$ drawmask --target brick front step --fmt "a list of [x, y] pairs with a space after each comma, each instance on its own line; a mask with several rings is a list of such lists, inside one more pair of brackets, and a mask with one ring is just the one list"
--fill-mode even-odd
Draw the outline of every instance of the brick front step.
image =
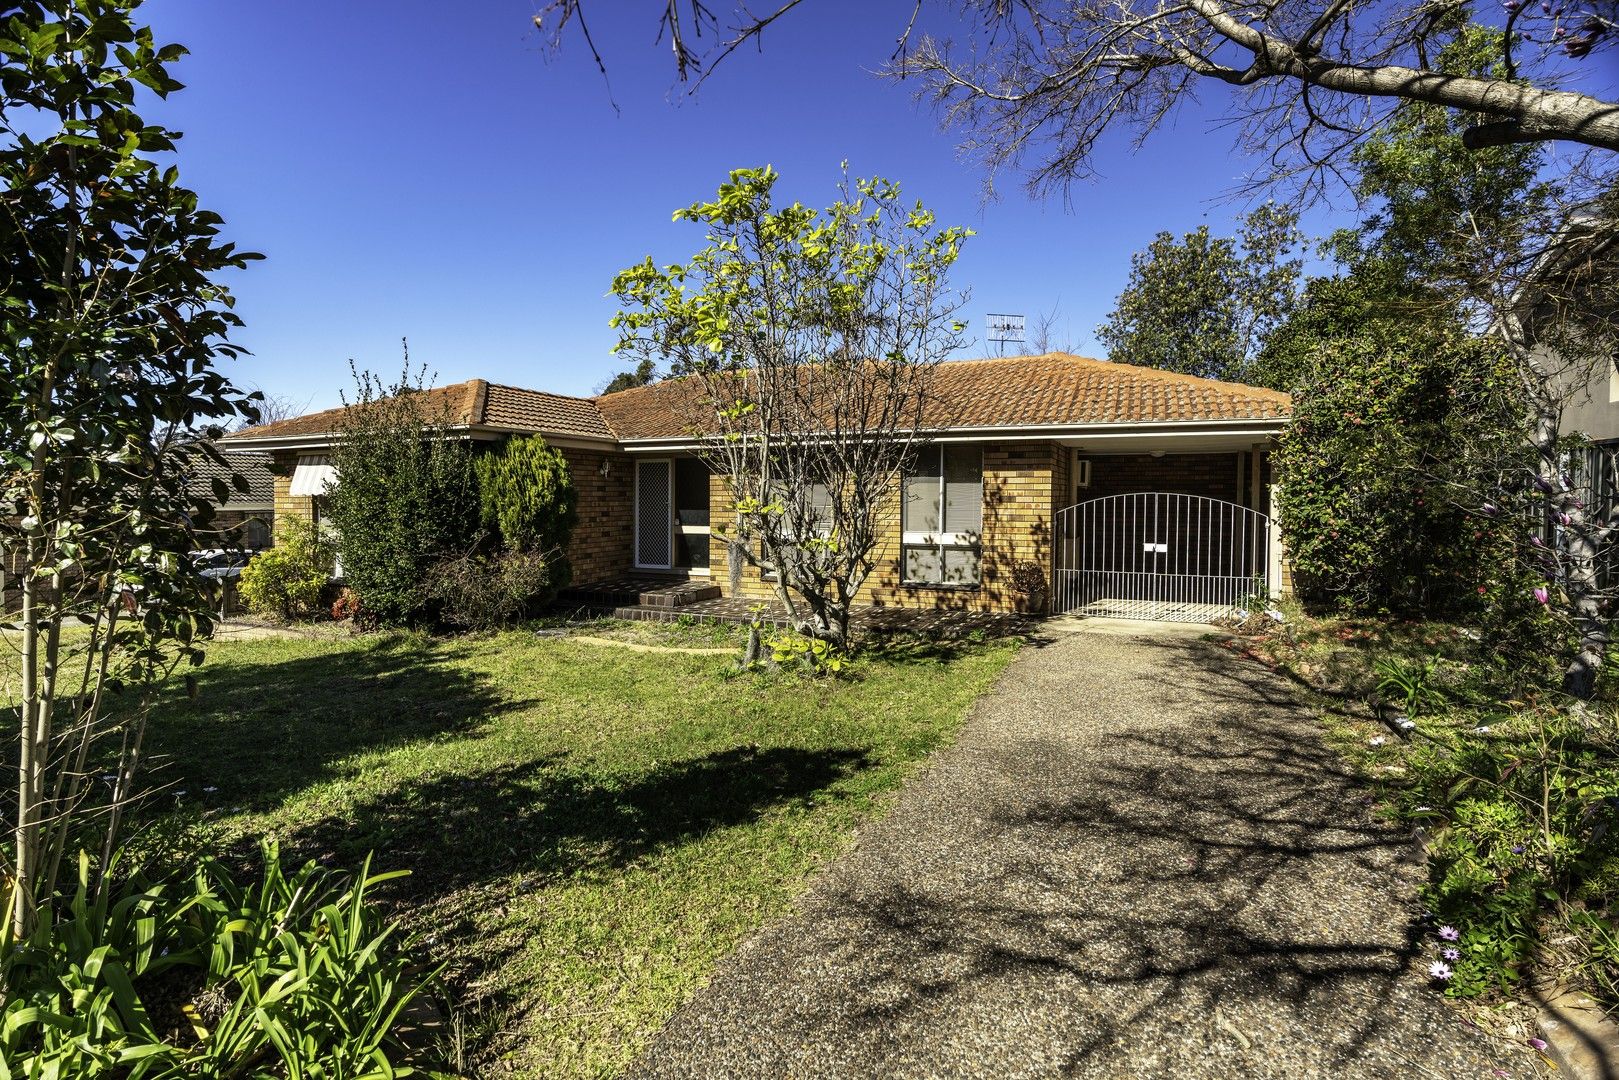
[[625, 577], [580, 584], [564, 590], [558, 598], [561, 604], [600, 608], [615, 608], [629, 606], [675, 609], [694, 603], [716, 599], [722, 595], [720, 587], [709, 582], [666, 578], [642, 577]]

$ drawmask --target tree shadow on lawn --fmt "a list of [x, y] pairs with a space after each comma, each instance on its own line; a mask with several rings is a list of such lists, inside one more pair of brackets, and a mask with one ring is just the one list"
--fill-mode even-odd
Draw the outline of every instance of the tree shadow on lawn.
[[295, 830], [284, 842], [284, 853], [341, 866], [354, 865], [370, 850], [377, 870], [408, 870], [411, 876], [388, 883], [380, 895], [401, 906], [433, 906], [438, 951], [452, 953], [451, 981], [464, 984], [479, 977], [481, 965], [498, 951], [474, 942], [481, 913], [508, 900], [476, 887], [516, 876], [524, 893], [581, 875], [618, 872], [642, 859], [720, 829], [747, 824], [773, 810], [804, 801], [875, 765], [868, 750], [741, 746], [659, 765], [634, 778], [594, 777], [573, 768], [566, 752], [470, 774], [441, 775], [403, 783], [381, 796]]
[[448, 736], [467, 738], [492, 718], [523, 705], [508, 699], [484, 676], [461, 663], [465, 651], [412, 639], [383, 637], [355, 647], [269, 662], [205, 665], [198, 674], [198, 696], [185, 700], [176, 688], [155, 713], [150, 727], [148, 785], [184, 789], [193, 800], [208, 787], [210, 804], [262, 810], [272, 808], [289, 795], [346, 773], [338, 763], [357, 754]]

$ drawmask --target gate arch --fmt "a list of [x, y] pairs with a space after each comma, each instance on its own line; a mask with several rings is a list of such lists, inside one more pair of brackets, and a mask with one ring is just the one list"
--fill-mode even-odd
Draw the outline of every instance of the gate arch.
[[1145, 619], [1203, 622], [1242, 606], [1250, 597], [1267, 592], [1270, 567], [1271, 522], [1267, 515], [1239, 504], [1207, 497], [1165, 492], [1144, 492], [1099, 497], [1064, 508], [1054, 518], [1053, 611]]

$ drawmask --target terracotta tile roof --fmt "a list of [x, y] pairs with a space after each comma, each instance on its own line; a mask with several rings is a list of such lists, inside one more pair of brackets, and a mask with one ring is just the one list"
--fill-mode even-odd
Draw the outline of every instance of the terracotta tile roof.
[[[612, 436], [592, 400], [496, 384], [476, 379], [425, 391], [431, 410], [446, 406], [455, 423], [527, 432], [537, 431], [552, 435], [611, 440]], [[345, 409], [340, 407], [246, 429], [227, 438], [234, 439], [276, 438], [325, 435], [337, 429]]]
[[496, 384], [488, 384], [483, 424], [494, 427], [506, 427], [587, 438], [613, 439], [594, 400], [527, 390]]
[[[947, 362], [938, 368], [927, 423], [930, 428], [978, 428], [1284, 418], [1290, 411], [1290, 396], [1276, 391], [1059, 353], [1045, 355]], [[426, 391], [432, 399], [447, 399], [458, 422], [500, 429], [586, 439], [633, 441], [687, 436], [694, 410], [685, 404], [696, 391], [696, 383], [674, 379], [591, 398], [571, 397], [474, 380]], [[227, 439], [324, 435], [335, 430], [344, 410], [334, 409], [247, 429]]]
[[[1285, 418], [1291, 410], [1290, 396], [1277, 391], [1060, 353], [1043, 355], [946, 362], [937, 369], [927, 423], [930, 428], [963, 427], [967, 428]], [[595, 402], [612, 431], [622, 441], [686, 436], [693, 410], [682, 405], [695, 388], [679, 379], [596, 397]]]

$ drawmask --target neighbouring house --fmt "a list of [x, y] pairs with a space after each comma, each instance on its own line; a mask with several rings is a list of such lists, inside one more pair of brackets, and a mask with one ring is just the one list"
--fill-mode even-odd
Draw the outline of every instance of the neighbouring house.
[[[982, 611], [1017, 611], [1031, 604], [1029, 578], [1043, 581], [1051, 610], [1198, 618], [1284, 586], [1280, 543], [1271, 520], [1270, 450], [1289, 419], [1290, 399], [1285, 393], [1059, 353], [944, 363], [936, 371], [933, 396], [945, 405], [899, 501], [873, 575], [856, 600], [870, 605]], [[473, 380], [429, 391], [447, 402], [467, 438], [484, 442], [537, 432], [566, 455], [578, 492], [579, 519], [570, 548], [575, 595], [608, 598], [625, 592], [649, 594], [656, 603], [770, 596], [770, 585], [752, 568], [734, 565], [712, 527], [732, 509], [725, 477], [711, 474], [680, 405], [680, 379], [585, 399]], [[341, 409], [265, 424], [227, 437], [226, 448], [270, 455], [275, 512], [319, 521], [334, 473], [327, 457]]]
[[[225, 461], [221, 463], [199, 455], [188, 461], [187, 489], [193, 497], [213, 505], [216, 511], [208, 525], [198, 531], [198, 544], [205, 548], [228, 547], [258, 550], [272, 545], [276, 483], [270, 453], [242, 451], [221, 447]], [[229, 496], [221, 503], [218, 499], [215, 480], [223, 482]], [[246, 491], [237, 490], [234, 479], [239, 476], [246, 482]]]

